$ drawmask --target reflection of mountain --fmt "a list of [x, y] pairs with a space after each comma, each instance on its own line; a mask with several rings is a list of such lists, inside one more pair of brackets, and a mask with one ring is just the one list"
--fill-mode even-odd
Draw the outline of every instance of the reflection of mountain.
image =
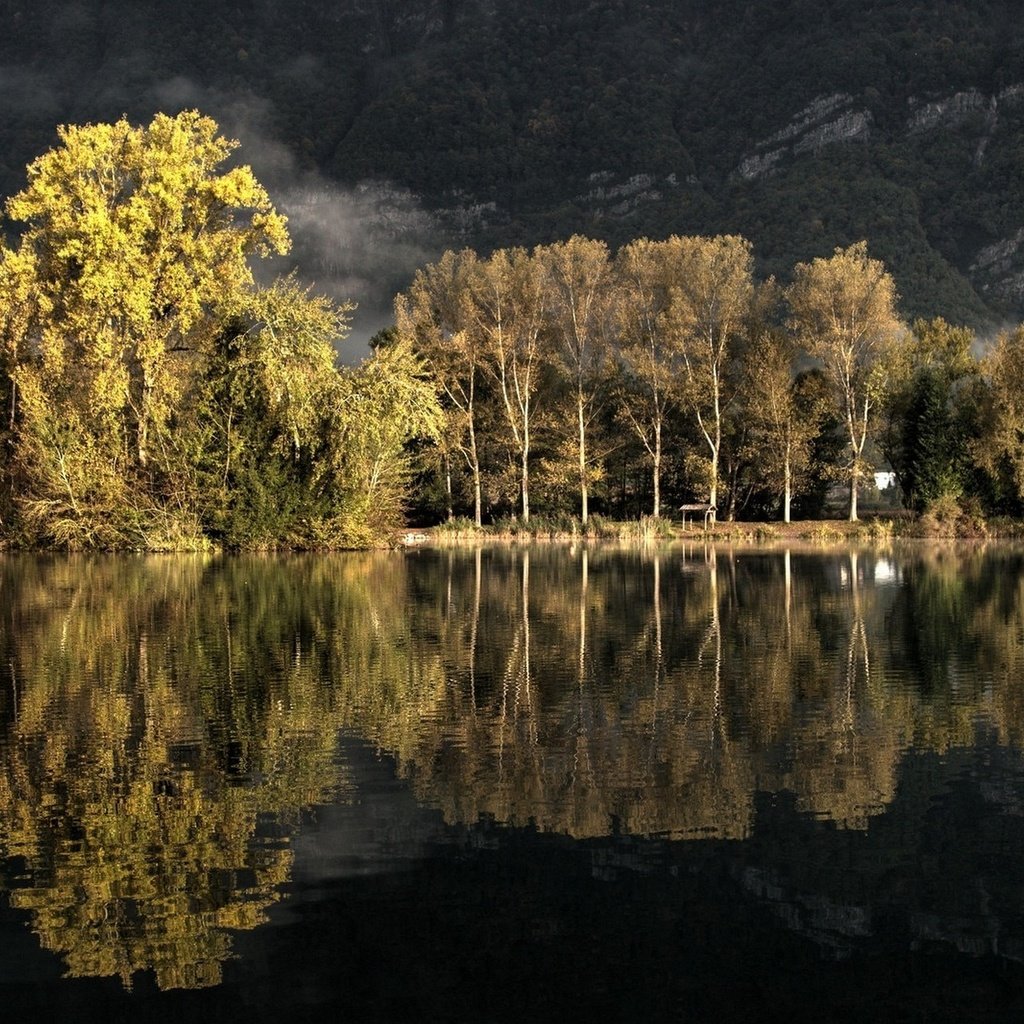
[[[994, 956], [1024, 963], [1024, 867], [1019, 856], [1024, 844], [1024, 763], [1019, 752], [984, 744], [977, 750], [954, 749], [941, 758], [933, 752], [908, 756], [901, 763], [899, 785], [892, 804], [863, 831], [840, 831], [795, 813], [791, 797], [762, 797], [752, 840], [728, 855], [731, 877], [771, 908], [788, 927], [841, 956], [871, 946], [872, 950], [943, 947], [973, 956]], [[995, 775], [1004, 779], [997, 791], [985, 780]]]
[[[0, 870], [12, 906], [27, 911], [44, 946], [62, 953], [70, 975], [131, 975], [152, 968], [161, 987], [213, 985], [231, 948], [230, 932], [254, 927], [289, 880], [295, 836], [305, 807], [346, 800], [353, 783], [336, 738], [342, 729], [389, 753], [418, 801], [440, 811], [453, 833], [482, 819], [509, 827], [467, 832], [500, 845], [522, 825], [584, 839], [595, 879], [680, 872], [711, 856], [734, 893], [753, 895], [796, 932], [841, 952], [898, 927], [914, 940], [1018, 957], [1023, 930], [1002, 911], [1024, 887], [1011, 865], [993, 883], [976, 863], [940, 846], [962, 806], [937, 780], [958, 765], [993, 858], [1020, 847], [1022, 693], [1017, 683], [1024, 664], [1024, 567], [1018, 554], [994, 551], [826, 554], [676, 547], [645, 555], [637, 551], [499, 548], [295, 559], [0, 559]], [[960, 879], [957, 900], [932, 899], [927, 888], [939, 876]], [[425, 839], [397, 822], [392, 842], [419, 851]], [[986, 776], [968, 752], [978, 742], [998, 769]]]
[[[1024, 969], [1021, 965], [1024, 818], [1010, 811], [1024, 794], [1024, 764], [1019, 754], [988, 742], [976, 751], [956, 750], [907, 756], [900, 765], [893, 802], [862, 829], [842, 829], [796, 808], [792, 793], [756, 794], [748, 839], [685, 839], [619, 834], [582, 839], [482, 821], [436, 828], [404, 871], [388, 874], [339, 871], [329, 883], [299, 891], [285, 924], [241, 938], [243, 958], [231, 966], [237, 991], [247, 994], [246, 1019], [277, 1020], [283, 1013], [321, 1020], [327, 1006], [339, 1019], [549, 1021], [579, 1018], [621, 1021], [848, 1021], [1015, 1022], [1024, 1011]], [[421, 820], [425, 812], [394, 792], [390, 758], [377, 764], [377, 778], [359, 777], [357, 799], [319, 826], [347, 838], [352, 819], [384, 787], [391, 795], [381, 843]], [[1004, 781], [997, 795], [991, 787], [992, 771]], [[273, 966], [289, 979], [285, 993]]]

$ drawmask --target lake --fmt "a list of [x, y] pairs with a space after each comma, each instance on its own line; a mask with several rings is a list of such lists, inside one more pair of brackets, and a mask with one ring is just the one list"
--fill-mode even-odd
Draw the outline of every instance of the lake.
[[298, 557], [0, 555], [0, 1019], [100, 1021], [734, 1021], [1020, 1021], [1024, 1011], [1024, 549], [1007, 545], [833, 549], [676, 544], [642, 549], [551, 544]]

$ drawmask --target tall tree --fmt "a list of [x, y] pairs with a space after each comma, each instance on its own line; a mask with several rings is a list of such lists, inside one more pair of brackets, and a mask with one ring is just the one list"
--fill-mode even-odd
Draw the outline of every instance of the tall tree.
[[992, 479], [996, 504], [1017, 514], [1024, 505], [1024, 324], [1011, 332], [1003, 333], [983, 361], [982, 372], [988, 384], [981, 420], [983, 427], [974, 442], [974, 457], [976, 464]]
[[682, 357], [686, 400], [709, 450], [709, 504], [716, 510], [718, 502], [719, 472], [724, 422], [732, 396], [730, 388], [730, 373], [734, 347], [748, 317], [754, 294], [751, 245], [739, 236], [717, 236], [712, 238], [675, 236], [668, 241], [667, 264], [670, 275], [670, 300], [668, 320], [677, 337]]
[[656, 517], [661, 515], [661, 486], [665, 428], [669, 411], [678, 399], [677, 376], [681, 354], [678, 335], [667, 325], [668, 291], [664, 269], [669, 243], [638, 239], [623, 247], [615, 258], [615, 284], [621, 295], [616, 307], [619, 343], [618, 353], [626, 386], [622, 394], [621, 414], [629, 422], [651, 460], [653, 497], [652, 514]]
[[[145, 506], [162, 517], [168, 496], [159, 490], [177, 475], [174, 423], [180, 407], [200, 381], [225, 317], [244, 304], [254, 285], [248, 258], [285, 252], [289, 244], [284, 223], [248, 167], [222, 168], [237, 144], [220, 136], [214, 122], [193, 111], [170, 117], [160, 114], [145, 128], [127, 122], [60, 128], [60, 144], [29, 166], [27, 188], [7, 201], [7, 216], [21, 226], [16, 248], [0, 251], [5, 359], [11, 373], [6, 421], [13, 427], [13, 463], [24, 472], [19, 486], [45, 536], [71, 541], [79, 520], [87, 539], [93, 526], [111, 543], [128, 509]], [[56, 534], [44, 524], [64, 523]]]
[[834, 256], [796, 265], [788, 294], [792, 327], [810, 354], [819, 359], [834, 388], [843, 419], [850, 453], [849, 471], [850, 489], [849, 517], [852, 522], [858, 519], [857, 501], [859, 480], [865, 469], [864, 453], [880, 388], [879, 359], [885, 347], [902, 329], [896, 308], [895, 284], [882, 263], [868, 257], [866, 242], [859, 242], [846, 249], [836, 248]]
[[887, 353], [879, 445], [896, 473], [907, 507], [920, 512], [941, 496], [958, 497], [968, 485], [971, 462], [964, 403], [978, 381], [980, 368], [972, 354], [973, 332], [964, 327], [955, 327], [939, 317], [929, 321], [921, 319]]
[[203, 383], [177, 413], [174, 442], [183, 451], [182, 466], [196, 472], [204, 519], [208, 529], [235, 547], [266, 546], [300, 536], [303, 525], [333, 517], [340, 496], [329, 451], [334, 439], [327, 427], [333, 417], [339, 386], [335, 345], [346, 333], [350, 306], [340, 307], [300, 286], [291, 276], [251, 294], [245, 308], [223, 326]]
[[500, 394], [512, 445], [517, 455], [521, 514], [524, 521], [530, 518], [530, 463], [537, 395], [544, 367], [543, 338], [548, 300], [540, 259], [523, 249], [497, 250], [488, 261], [479, 263], [470, 285], [472, 314], [476, 332], [485, 340], [487, 357], [485, 365], [495, 381]]
[[446, 251], [439, 261], [418, 271], [409, 290], [396, 298], [396, 323], [401, 335], [411, 340], [437, 383], [449, 412], [450, 440], [462, 454], [472, 478], [474, 519], [477, 526], [482, 524], [482, 475], [479, 442], [479, 389], [485, 358], [486, 334], [481, 331], [473, 302], [474, 283], [480, 277], [479, 259], [474, 251], [467, 249], [457, 253]]
[[408, 342], [400, 339], [395, 344], [381, 347], [357, 369], [339, 377], [334, 424], [336, 469], [345, 498], [342, 505], [347, 523], [341, 524], [345, 531], [362, 530], [365, 536], [356, 538], [368, 544], [381, 530], [395, 527], [400, 520], [405, 489], [411, 470], [407, 445], [412, 438], [436, 438], [443, 426], [444, 418], [435, 387], [420, 358]]
[[760, 332], [747, 353], [746, 367], [749, 384], [747, 411], [751, 429], [751, 445], [759, 474], [782, 499], [782, 519], [787, 523], [791, 522], [792, 499], [811, 466], [813, 446], [826, 411], [819, 403], [808, 402], [804, 391], [806, 380], [794, 376], [794, 363], [797, 351], [794, 339], [787, 331], [765, 329]]
[[544, 265], [550, 298], [550, 320], [554, 346], [557, 351], [574, 408], [575, 430], [574, 440], [582, 522], [588, 522], [590, 484], [593, 473], [592, 456], [588, 446], [591, 425], [602, 400], [603, 374], [608, 356], [614, 294], [611, 284], [611, 267], [607, 247], [603, 242], [576, 235], [567, 241], [540, 248], [537, 252]]

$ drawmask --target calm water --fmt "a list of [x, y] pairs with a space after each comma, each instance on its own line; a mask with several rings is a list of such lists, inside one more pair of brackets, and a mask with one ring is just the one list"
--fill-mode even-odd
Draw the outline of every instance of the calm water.
[[0, 1020], [264, 1021], [777, 1020], [1024, 1020], [1024, 551], [1007, 547], [829, 551], [678, 546], [646, 551], [547, 546], [296, 558], [0, 558]]

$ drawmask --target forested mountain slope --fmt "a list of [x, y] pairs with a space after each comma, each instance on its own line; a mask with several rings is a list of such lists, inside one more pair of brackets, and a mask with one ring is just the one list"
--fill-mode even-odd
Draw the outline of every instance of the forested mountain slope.
[[986, 328], [1024, 315], [1024, 26], [1010, 0], [908, 2], [895, 0], [503, 0], [178, 0], [2, 0], [0, 15], [0, 194], [20, 188], [26, 162], [53, 144], [55, 125], [200, 107], [243, 141], [243, 156], [279, 196], [316, 276], [333, 278], [339, 291], [371, 278], [380, 304], [417, 263], [456, 243], [487, 246], [542, 242], [580, 231], [617, 244], [640, 234], [739, 232], [752, 239], [762, 272], [786, 275], [794, 263], [864, 237], [897, 276], [904, 315], [935, 314]]

